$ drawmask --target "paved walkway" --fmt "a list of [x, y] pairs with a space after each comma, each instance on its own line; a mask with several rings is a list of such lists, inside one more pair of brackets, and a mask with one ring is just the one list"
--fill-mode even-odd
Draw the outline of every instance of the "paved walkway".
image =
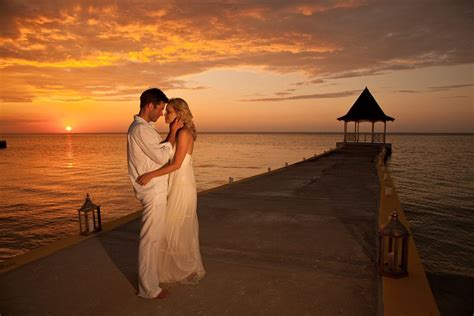
[[337, 150], [317, 159], [312, 159], [256, 177], [200, 194], [198, 207], [202, 256], [208, 275], [197, 285], [172, 284], [167, 287], [172, 294], [167, 300], [147, 300], [136, 297], [138, 236], [140, 221], [136, 220], [8, 272], [0, 275], [0, 312], [2, 316], [23, 314], [86, 315], [319, 315], [377, 315], [379, 281], [375, 266], [375, 246], [378, 217], [379, 184], [374, 161], [380, 149], [368, 147], [349, 147]]

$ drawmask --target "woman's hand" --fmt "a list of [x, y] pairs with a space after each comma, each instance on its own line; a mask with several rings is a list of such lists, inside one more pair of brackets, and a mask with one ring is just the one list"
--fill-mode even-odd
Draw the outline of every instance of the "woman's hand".
[[149, 173], [145, 173], [139, 176], [136, 181], [138, 184], [142, 185], [142, 186], [147, 184], [153, 177], [150, 171]]
[[181, 120], [177, 118], [170, 124], [170, 128], [171, 132], [175, 133], [181, 128], [184, 126], [184, 122]]

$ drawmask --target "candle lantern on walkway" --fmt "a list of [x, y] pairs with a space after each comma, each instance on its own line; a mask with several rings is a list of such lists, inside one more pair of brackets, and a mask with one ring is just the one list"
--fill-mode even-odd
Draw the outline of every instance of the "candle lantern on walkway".
[[379, 255], [378, 264], [379, 274], [385, 276], [393, 278], [400, 278], [408, 275], [408, 271], [407, 267], [408, 263], [408, 246], [410, 234], [407, 229], [399, 220], [397, 211], [395, 209], [390, 216], [390, 222], [385, 225], [379, 232]]
[[96, 205], [92, 202], [88, 192], [84, 203], [80, 209], [78, 209], [79, 225], [80, 230], [80, 234], [85, 235], [96, 232], [102, 230], [101, 223], [101, 219], [100, 206]]

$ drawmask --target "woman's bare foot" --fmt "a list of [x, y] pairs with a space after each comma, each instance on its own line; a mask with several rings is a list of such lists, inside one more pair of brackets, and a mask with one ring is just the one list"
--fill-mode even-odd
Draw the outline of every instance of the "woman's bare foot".
[[168, 290], [164, 289], [160, 290], [162, 291], [153, 299], [163, 299], [168, 297], [170, 293], [169, 292]]

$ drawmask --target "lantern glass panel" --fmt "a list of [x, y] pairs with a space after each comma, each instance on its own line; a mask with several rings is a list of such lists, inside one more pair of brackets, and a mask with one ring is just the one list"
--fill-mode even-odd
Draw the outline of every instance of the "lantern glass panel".
[[390, 222], [379, 230], [379, 274], [386, 276], [396, 278], [407, 276], [408, 272], [407, 266], [408, 264], [408, 243], [410, 234], [406, 228], [401, 223], [398, 219], [398, 215], [395, 210], [391, 216]]
[[87, 194], [85, 201], [81, 208], [78, 210], [79, 224], [80, 233], [85, 235], [102, 230], [101, 229], [101, 221], [100, 206], [94, 204], [91, 200], [89, 194]]

